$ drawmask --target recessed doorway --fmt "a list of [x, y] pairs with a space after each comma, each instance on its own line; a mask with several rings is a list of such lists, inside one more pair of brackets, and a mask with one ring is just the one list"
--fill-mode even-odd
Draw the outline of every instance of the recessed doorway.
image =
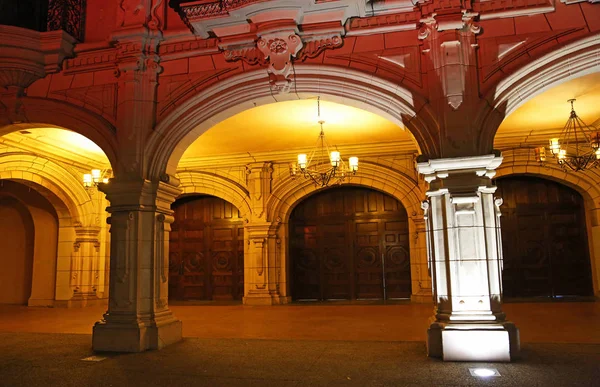
[[302, 202], [293, 210], [290, 220], [290, 257], [292, 276], [292, 296], [294, 300], [319, 300], [401, 299], [410, 298], [411, 288], [408, 219], [406, 211], [400, 202], [390, 196], [368, 188], [346, 186], [326, 190], [311, 196]]
[[499, 196], [503, 198], [501, 223], [503, 250], [503, 292], [505, 297], [544, 297], [556, 299], [573, 296], [589, 296], [593, 294], [583, 198], [578, 192], [564, 185], [545, 179], [521, 176], [499, 178], [496, 182]]
[[244, 252], [243, 245], [244, 237], [243, 223], [237, 208], [230, 203], [219, 198], [207, 196], [201, 197], [196, 196], [179, 199], [173, 205], [175, 220], [170, 234], [169, 277], [169, 298], [179, 300], [241, 300], [244, 292]]

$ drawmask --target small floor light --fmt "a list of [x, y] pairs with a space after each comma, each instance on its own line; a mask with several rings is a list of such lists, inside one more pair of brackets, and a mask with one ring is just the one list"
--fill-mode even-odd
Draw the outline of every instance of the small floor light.
[[473, 376], [484, 378], [496, 376], [501, 376], [497, 369], [485, 368], [469, 368], [470, 374]]

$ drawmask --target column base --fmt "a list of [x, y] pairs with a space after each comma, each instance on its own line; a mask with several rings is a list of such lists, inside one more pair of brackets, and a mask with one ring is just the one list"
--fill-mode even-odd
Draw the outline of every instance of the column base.
[[93, 350], [99, 352], [141, 352], [147, 350], [159, 349], [182, 340], [182, 322], [174, 318], [149, 326], [141, 322], [128, 324], [105, 321], [100, 321], [95, 324], [93, 330], [93, 341], [92, 339]]
[[515, 359], [520, 350], [520, 343], [519, 332], [513, 322], [493, 323], [479, 323], [475, 322], [461, 323], [453, 323], [433, 322], [428, 329], [427, 336], [427, 349], [429, 357], [439, 357], [446, 361], [474, 361], [497, 362], [508, 362]]
[[247, 296], [243, 297], [243, 304], [251, 306], [263, 306], [278, 305], [287, 304], [291, 302], [291, 297], [281, 296], [275, 292], [267, 291], [250, 291]]

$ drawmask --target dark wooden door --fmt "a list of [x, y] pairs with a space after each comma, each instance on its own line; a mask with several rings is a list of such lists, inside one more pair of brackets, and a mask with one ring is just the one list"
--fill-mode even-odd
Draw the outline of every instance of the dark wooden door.
[[505, 297], [545, 297], [588, 296], [593, 294], [588, 244], [587, 240], [583, 198], [575, 191], [565, 186], [548, 180], [529, 177], [509, 177], [497, 179], [498, 195], [503, 198], [501, 223], [504, 258], [503, 279], [503, 289]]
[[411, 293], [409, 248], [408, 239], [408, 218], [404, 207], [394, 198], [373, 190], [353, 186], [333, 188], [314, 195], [299, 204], [293, 211], [290, 221], [290, 251], [292, 294], [295, 300], [377, 299], [409, 298]]
[[240, 300], [243, 295], [243, 250], [243, 224], [238, 211], [233, 205], [221, 199], [213, 197], [183, 198], [174, 204], [175, 218], [170, 236], [170, 247], [169, 294], [171, 299], [188, 300]]

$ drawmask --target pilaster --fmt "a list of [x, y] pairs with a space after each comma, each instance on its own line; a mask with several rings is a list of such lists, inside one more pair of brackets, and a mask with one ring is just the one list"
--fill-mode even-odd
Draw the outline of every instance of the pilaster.
[[247, 305], [269, 305], [287, 303], [289, 299], [281, 296], [279, 279], [281, 278], [282, 256], [281, 241], [276, 234], [280, 221], [268, 221], [266, 208], [268, 200], [271, 194], [273, 174], [273, 168], [270, 162], [265, 163], [254, 163], [247, 165], [247, 182], [251, 203], [251, 213], [249, 217], [249, 221], [245, 226], [244, 231], [246, 244], [246, 251], [244, 257], [245, 277], [245, 295], [243, 302]]
[[426, 230], [425, 217], [414, 216], [411, 218], [412, 226], [410, 231], [411, 243], [410, 247], [411, 263], [411, 270], [412, 288], [411, 301], [419, 303], [432, 303], [431, 273], [426, 246]]
[[500, 232], [500, 211], [501, 199], [493, 197], [496, 189], [491, 180], [502, 160], [501, 155], [485, 155], [481, 156], [431, 160], [417, 164], [418, 171], [423, 174], [430, 187], [422, 207], [425, 211], [427, 240], [433, 287], [433, 294], [436, 307], [428, 333], [427, 347], [429, 356], [439, 357], [452, 361], [509, 361], [519, 352], [519, 340], [518, 331], [512, 323], [507, 321], [501, 307], [502, 295], [501, 283], [502, 255]]
[[118, 29], [110, 36], [116, 48], [116, 63], [115, 74], [118, 79], [117, 134], [119, 146], [119, 164], [116, 168], [116, 175], [125, 175], [140, 178], [145, 177], [146, 160], [145, 149], [145, 143], [155, 125], [156, 119], [157, 91], [158, 77], [162, 70], [158, 48], [163, 39], [162, 28], [164, 23], [165, 5], [162, 0], [123, 0], [118, 11]]
[[174, 220], [169, 206], [180, 193], [176, 179], [165, 177], [164, 181], [152, 182], [145, 180], [115, 180], [101, 187], [111, 204], [106, 210], [110, 213], [111, 253], [108, 310], [103, 319], [94, 326], [93, 339], [93, 348], [97, 351], [135, 352], [151, 349], [158, 349], [181, 340], [182, 323], [174, 317], [168, 307], [168, 244], [170, 225]]
[[594, 295], [598, 298], [600, 298], [600, 286], [599, 288], [600, 280], [600, 208], [595, 208], [588, 211], [588, 218], [589, 216], [591, 226], [589, 236], [591, 256], [592, 277], [594, 286]]
[[75, 228], [76, 238], [73, 247], [73, 253], [71, 263], [71, 269], [70, 284], [73, 290], [73, 296], [69, 302], [69, 306], [84, 306], [94, 304], [97, 300], [97, 288], [99, 281], [99, 270], [98, 263], [100, 247], [99, 236], [100, 227], [79, 227]]

